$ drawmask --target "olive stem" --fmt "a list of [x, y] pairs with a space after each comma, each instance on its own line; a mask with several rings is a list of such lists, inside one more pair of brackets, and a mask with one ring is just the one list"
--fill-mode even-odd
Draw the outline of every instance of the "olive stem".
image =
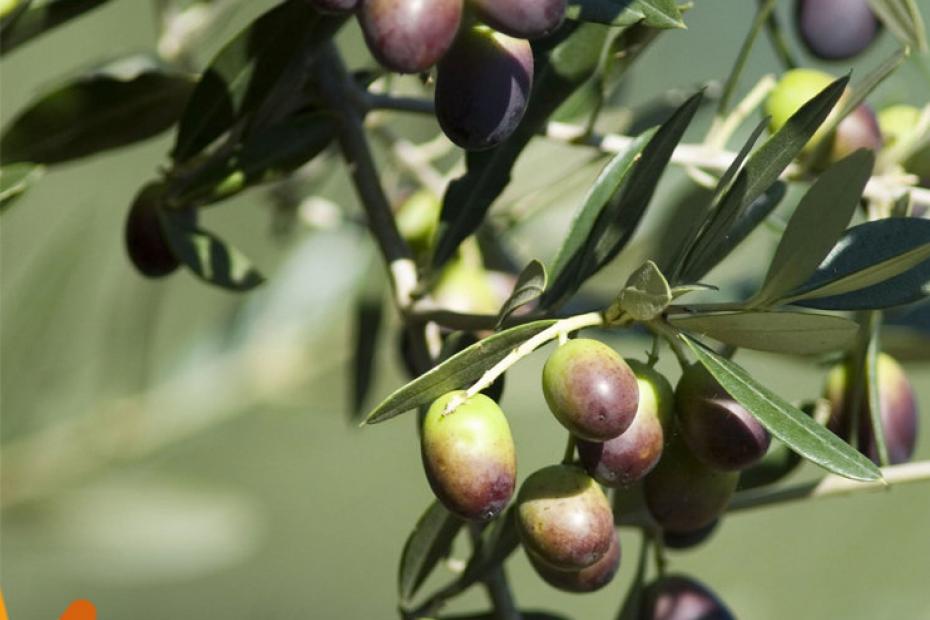
[[525, 341], [482, 375], [480, 379], [469, 388], [464, 394], [449, 400], [443, 415], [448, 415], [464, 402], [490, 386], [495, 380], [512, 366], [541, 346], [565, 333], [569, 333], [587, 327], [606, 326], [606, 320], [601, 312], [591, 312], [562, 319]]
[[715, 118], [714, 125], [721, 121], [726, 113], [740, 76], [757, 37], [776, 5], [776, 0], [764, 0], [759, 6], [751, 27], [746, 36], [739, 51], [733, 67], [729, 74], [719, 101]]
[[[800, 66], [792, 54], [786, 39], [779, 19], [776, 12], [772, 10], [769, 14], [766, 21], [766, 28], [767, 34], [777, 56], [786, 70], [790, 70]], [[761, 3], [766, 0], [760, 0]]]
[[576, 446], [576, 441], [575, 436], [569, 433], [562, 461], [562, 463], [566, 465], [570, 465], [574, 461], [574, 457]]
[[664, 338], [675, 355], [680, 365], [683, 370], [690, 366], [690, 361], [685, 351], [678, 338], [678, 332], [673, 328], [660, 320], [655, 320], [644, 323], [645, 327], [651, 331], [654, 335]]

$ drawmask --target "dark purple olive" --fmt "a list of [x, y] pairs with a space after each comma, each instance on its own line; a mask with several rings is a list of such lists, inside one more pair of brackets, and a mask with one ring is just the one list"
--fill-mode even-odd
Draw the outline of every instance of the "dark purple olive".
[[175, 271], [180, 264], [167, 243], [158, 215], [163, 187], [161, 183], [152, 183], [144, 187], [135, 198], [125, 223], [124, 236], [127, 252], [132, 263], [141, 274], [151, 278], [163, 277]]
[[562, 22], [565, 16], [566, 0], [471, 0], [470, 4], [481, 20], [496, 30], [511, 36], [526, 39], [532, 39], [546, 36], [555, 30]]
[[734, 615], [706, 586], [691, 578], [679, 575], [666, 575], [649, 584], [643, 591], [643, 603], [640, 609], [639, 620], [734, 620]]
[[570, 465], [553, 465], [534, 472], [521, 486], [517, 500], [517, 528], [524, 548], [538, 560], [554, 569], [576, 571], [592, 566], [608, 552], [615, 535], [613, 515], [609, 502], [597, 483], [580, 468]]
[[[881, 354], [877, 361], [878, 387], [882, 423], [890, 464], [897, 464], [909, 461], [913, 454], [917, 438], [918, 416], [915, 394], [905, 372], [895, 359], [886, 354]], [[854, 415], [851, 405], [847, 405], [849, 379], [852, 373], [848, 363], [835, 366], [827, 378], [826, 396], [831, 403], [831, 413], [827, 427], [847, 442], [851, 436], [851, 426]], [[877, 464], [878, 452], [868, 413], [867, 397], [863, 389], [860, 393], [858, 436], [858, 449]]]
[[572, 593], [586, 593], [598, 590], [611, 582], [619, 567], [621, 558], [621, 548], [618, 536], [614, 533], [612, 541], [607, 553], [591, 566], [577, 571], [568, 571], [558, 570], [547, 565], [530, 553], [527, 554], [531, 564], [542, 579], [552, 586], [560, 590]]
[[829, 60], [843, 60], [848, 59], [864, 51], [878, 35], [880, 25], [867, 0], [797, 0], [795, 13], [796, 23], [800, 38], [809, 51], [818, 58]]
[[723, 470], [736, 470], [745, 468], [761, 459], [767, 451], [771, 437], [758, 420], [728, 394], [701, 364], [694, 364], [684, 371], [676, 389], [676, 409], [682, 435], [696, 457], [711, 467]]
[[310, 4], [320, 11], [326, 13], [345, 13], [350, 12], [356, 9], [359, 3], [359, 0], [308, 0]]
[[638, 408], [632, 424], [620, 435], [604, 442], [595, 442], [579, 439], [576, 444], [581, 462], [590, 475], [602, 484], [612, 487], [627, 486], [641, 479], [653, 469], [661, 457], [665, 440], [665, 430], [669, 427], [673, 415], [674, 393], [666, 378], [650, 367], [634, 360], [629, 360], [628, 364], [636, 376], [639, 390]]
[[630, 367], [614, 350], [599, 341], [588, 339], [574, 339], [559, 346], [550, 356], [544, 366], [542, 381], [544, 396], [550, 409], [561, 424], [577, 437], [591, 441], [605, 441], [618, 436], [632, 424], [638, 407], [639, 391], [637, 379]]
[[883, 146], [883, 137], [875, 114], [871, 107], [866, 104], [862, 104], [857, 107], [838, 124], [829, 161], [834, 162], [846, 157], [862, 147], [877, 153]]
[[456, 144], [468, 150], [484, 150], [494, 147], [507, 138], [516, 128], [522, 119], [527, 106], [533, 79], [534, 62], [531, 48], [527, 41], [510, 37], [484, 27], [475, 27], [463, 31], [438, 66], [435, 96], [436, 115], [443, 132]]
[[655, 469], [644, 479], [643, 490], [646, 506], [656, 522], [665, 529], [680, 532], [697, 530], [713, 522], [724, 512], [735, 490], [739, 477], [737, 472], [721, 471], [709, 467], [695, 457], [680, 436], [674, 436], [666, 446], [661, 459]]
[[361, 0], [358, 14], [359, 22], [367, 44], [374, 57], [387, 68], [400, 73], [416, 73], [424, 71], [436, 64], [452, 45], [458, 31], [462, 14], [462, 0]]
[[664, 547], [668, 549], [681, 550], [689, 549], [699, 545], [709, 539], [716, 530], [720, 522], [719, 517], [709, 524], [695, 530], [684, 531], [664, 530], [663, 535], [663, 539]]

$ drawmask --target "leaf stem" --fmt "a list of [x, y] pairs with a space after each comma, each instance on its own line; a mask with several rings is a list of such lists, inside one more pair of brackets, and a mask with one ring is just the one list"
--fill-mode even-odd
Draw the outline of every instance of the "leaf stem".
[[606, 326], [606, 320], [601, 312], [591, 312], [570, 317], [558, 321], [529, 339], [525, 341], [482, 375], [480, 379], [469, 388], [460, 398], [450, 400], [444, 413], [449, 414], [462, 403], [490, 386], [501, 375], [518, 362], [541, 346], [565, 333], [573, 332], [586, 327]]
[[[787, 70], [793, 69], [799, 66], [797, 59], [793, 55], [789, 46], [776, 11], [771, 11], [769, 14], [765, 24], [768, 37], [772, 45], [776, 55], [779, 59], [783, 67]], [[761, 3], [766, 0], [760, 0]]]
[[715, 123], [725, 115], [747, 59], [757, 37], [776, 5], [776, 0], [763, 0], [758, 9], [752, 25], [743, 42], [733, 67], [730, 72], [718, 103]]

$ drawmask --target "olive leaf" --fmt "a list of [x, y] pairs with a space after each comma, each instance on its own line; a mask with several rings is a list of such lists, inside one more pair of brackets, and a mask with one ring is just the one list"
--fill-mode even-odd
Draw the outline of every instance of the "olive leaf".
[[930, 280], [930, 220], [915, 218], [892, 218], [863, 223], [847, 230], [815, 272], [805, 283], [778, 301], [783, 304], [791, 303], [815, 308], [840, 310], [879, 309], [914, 302], [930, 295], [926, 289]]
[[820, 175], [798, 204], [782, 236], [762, 287], [750, 303], [764, 305], [803, 284], [817, 268], [842, 234], [852, 217], [872, 172], [875, 158], [871, 150], [861, 149], [832, 166]]
[[922, 53], [927, 51], [927, 39], [926, 28], [920, 11], [915, 0], [868, 0], [872, 9], [882, 22], [897, 39], [906, 45], [911, 46]]
[[744, 312], [719, 312], [670, 317], [669, 322], [678, 329], [705, 336], [736, 347], [775, 352], [808, 355], [843, 350], [854, 340], [859, 328], [856, 322], [838, 316], [794, 311], [748, 311]]
[[672, 292], [665, 277], [654, 262], [649, 260], [631, 274], [618, 299], [621, 309], [634, 319], [638, 321], [649, 321], [660, 315], [668, 306], [672, 299]]
[[38, 0], [21, 4], [21, 8], [4, 19], [0, 28], [0, 54], [4, 54], [38, 36], [109, 1], [110, 0]]
[[24, 162], [0, 167], [0, 212], [4, 211], [12, 205], [18, 197], [22, 195], [27, 189], [41, 178], [45, 171], [45, 166]]
[[192, 94], [179, 124], [176, 141], [171, 156], [177, 162], [183, 162], [198, 154], [237, 122], [259, 108], [282, 78], [286, 75], [291, 64], [305, 62], [317, 54], [344, 21], [345, 16], [321, 15], [307, 0], [287, 0], [260, 16], [221, 49], [205, 71]]
[[513, 327], [495, 334], [468, 347], [399, 389], [385, 399], [369, 414], [364, 423], [373, 424], [384, 421], [406, 412], [428, 404], [446, 392], [458, 389], [479, 379], [484, 372], [507, 355], [515, 347], [553, 324], [555, 320], [541, 320]]
[[848, 76], [834, 81], [806, 103], [788, 119], [785, 125], [752, 154], [709, 216], [691, 251], [683, 262], [682, 281], [697, 281], [735, 247], [730, 231], [741, 219], [754, 201], [770, 189], [785, 169], [799, 153], [826, 118], [842, 95], [848, 81]]
[[685, 28], [680, 9], [674, 0], [634, 0], [630, 1], [608, 0], [569, 0], [566, 7], [566, 18], [577, 21], [593, 22], [613, 26], [630, 26], [641, 22], [645, 25], [654, 28]]
[[148, 68], [128, 78], [103, 71], [77, 79], [45, 95], [17, 116], [5, 130], [0, 141], [0, 160], [4, 165], [15, 162], [55, 164], [117, 148], [152, 137], [173, 125], [183, 110], [193, 83], [186, 75]]
[[198, 277], [208, 283], [231, 291], [247, 291], [264, 282], [264, 278], [243, 254], [214, 235], [198, 227], [190, 221], [186, 214], [176, 210], [159, 209], [157, 213], [168, 245], [175, 257]]
[[512, 313], [521, 307], [534, 301], [540, 297], [546, 289], [548, 277], [545, 267], [542, 263], [534, 259], [525, 267], [518, 277], [513, 290], [510, 296], [503, 305], [498, 316], [496, 327], [499, 328]]
[[456, 536], [465, 523], [448, 511], [438, 500], [434, 500], [420, 518], [404, 545], [398, 573], [398, 590], [402, 604], [410, 601], [415, 595], [419, 588], [435, 567], [441, 558], [447, 555]]
[[678, 337], [687, 345], [701, 363], [729, 394], [759, 420], [772, 435], [783, 442], [802, 456], [831, 472], [851, 479], [864, 481], [881, 479], [881, 472], [872, 462], [824, 427], [818, 424], [807, 415], [753, 379], [748, 372], [733, 362], [707, 349], [689, 337], [682, 334]]

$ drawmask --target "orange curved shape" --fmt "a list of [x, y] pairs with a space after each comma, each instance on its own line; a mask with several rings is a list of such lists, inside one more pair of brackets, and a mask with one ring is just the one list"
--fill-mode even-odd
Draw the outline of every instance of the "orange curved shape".
[[96, 620], [97, 615], [95, 607], [91, 601], [84, 599], [79, 599], [72, 602], [60, 617], [60, 620]]

